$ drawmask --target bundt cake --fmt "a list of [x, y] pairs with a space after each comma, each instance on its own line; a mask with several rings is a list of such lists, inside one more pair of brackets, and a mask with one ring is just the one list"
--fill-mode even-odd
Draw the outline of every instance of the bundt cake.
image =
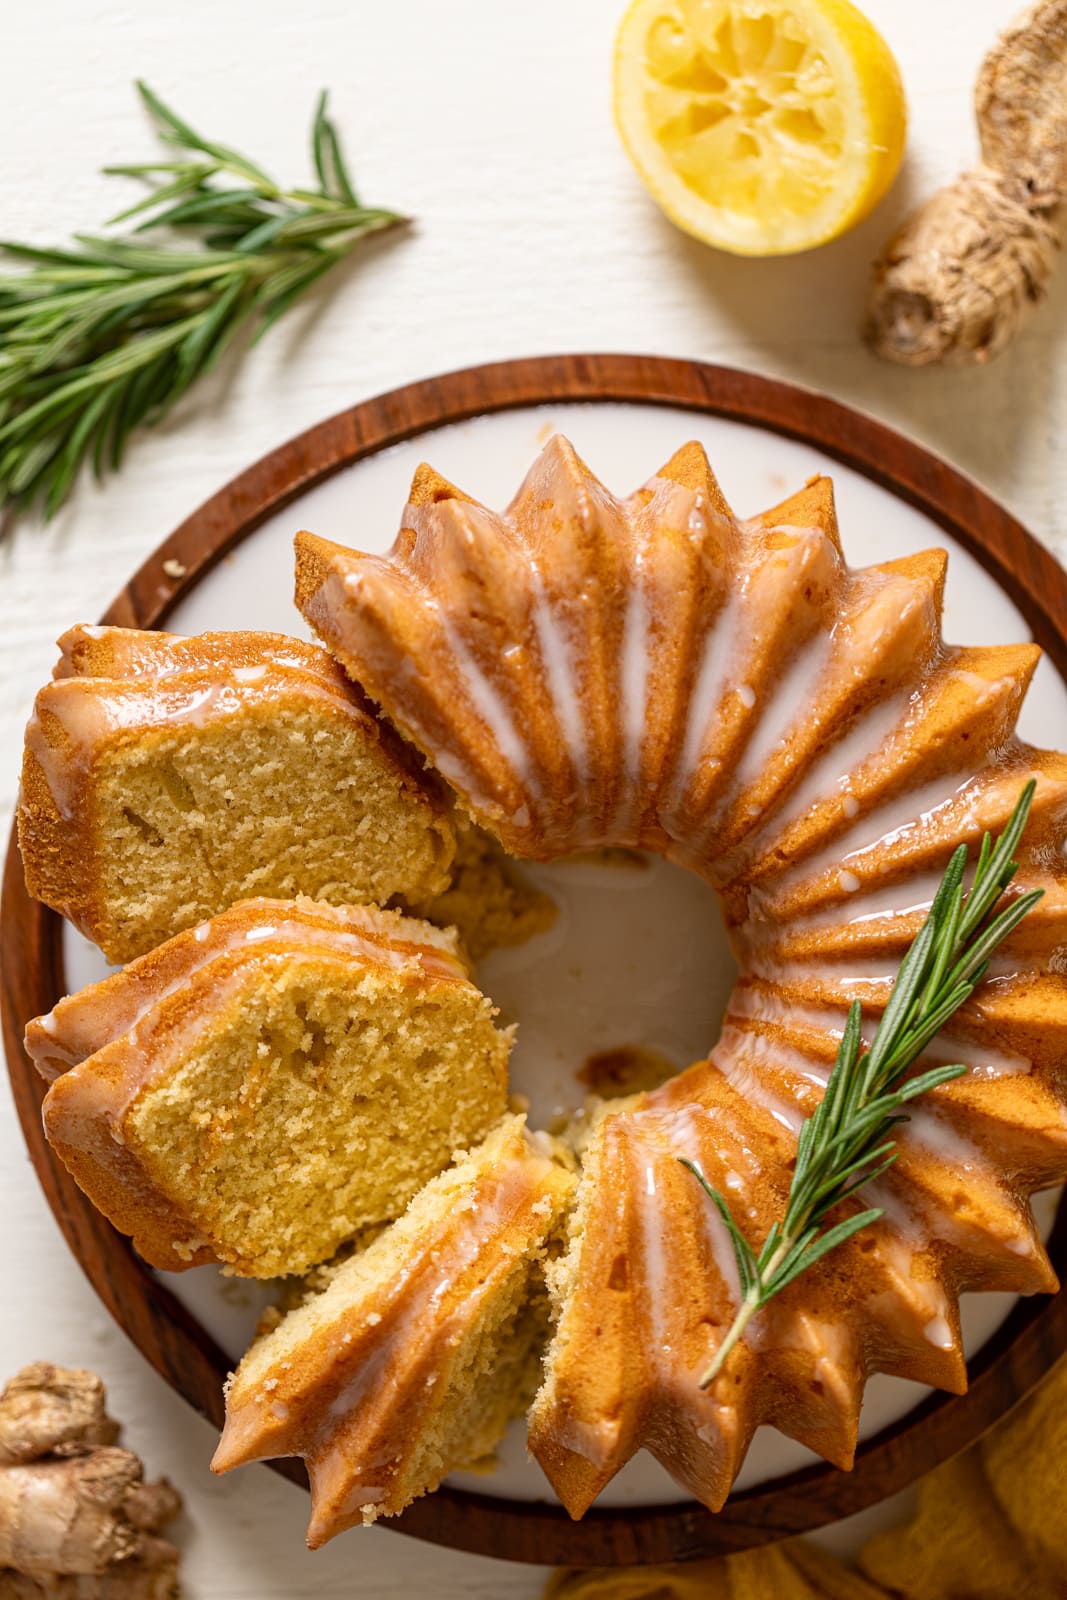
[[448, 1471], [485, 1459], [497, 1446], [544, 1336], [542, 1268], [574, 1186], [572, 1174], [551, 1156], [552, 1142], [544, 1135], [527, 1137], [521, 1116], [511, 1116], [416, 1195], [403, 1217], [339, 1267], [325, 1291], [291, 1312], [248, 1351], [228, 1389], [226, 1425], [212, 1465], [217, 1473], [263, 1458], [302, 1455], [311, 1480], [312, 1510], [308, 1541], [315, 1548], [349, 1525], [396, 1513], [417, 1496], [435, 1488]]
[[[845, 1467], [852, 1461], [865, 1379], [879, 1370], [958, 1390], [966, 1384], [957, 1307], [963, 1290], [1051, 1291], [1057, 1283], [1030, 1214], [1028, 1195], [1067, 1176], [1067, 1106], [1060, 1076], [1067, 1038], [1065, 963], [1067, 758], [1023, 745], [1013, 728], [1039, 653], [1035, 646], [952, 648], [939, 635], [945, 558], [938, 550], [853, 572], [842, 559], [830, 482], [821, 477], [771, 511], [744, 522], [733, 516], [698, 445], [688, 445], [630, 499], [617, 501], [558, 437], [548, 445], [505, 513], [487, 510], [425, 467], [418, 469], [398, 540], [387, 557], [363, 555], [303, 532], [297, 539], [297, 602], [312, 627], [390, 721], [451, 786], [470, 815], [517, 855], [542, 860], [602, 845], [652, 850], [693, 869], [718, 889], [741, 975], [711, 1057], [649, 1093], [607, 1108], [589, 1136], [566, 1256], [549, 1272], [558, 1321], [531, 1420], [531, 1446], [565, 1504], [577, 1516], [636, 1449], [650, 1448], [679, 1482], [713, 1509], [721, 1505], [757, 1424], [770, 1423]], [[698, 1384], [739, 1306], [738, 1272], [725, 1227], [679, 1156], [691, 1159], [726, 1197], [755, 1249], [782, 1211], [802, 1122], [821, 1098], [851, 1001], [862, 1002], [868, 1036], [954, 847], [1003, 831], [1027, 777], [1037, 783], [1017, 884], [1045, 890], [1042, 902], [995, 955], [988, 980], [925, 1051], [923, 1065], [959, 1060], [971, 1070], [925, 1097], [900, 1135], [900, 1161], [863, 1196], [884, 1215], [802, 1275], [756, 1318], [707, 1393]]]
[[64, 635], [54, 681], [39, 693], [27, 734], [17, 826], [30, 893], [67, 916], [115, 962], [129, 961], [176, 933], [246, 897], [308, 895], [341, 904], [430, 897], [447, 886], [455, 839], [445, 804], [400, 740], [379, 720], [323, 649], [284, 636], [250, 632], [214, 633], [192, 638], [115, 628], [78, 627]]
[[[349, 680], [321, 649], [271, 635], [174, 636], [73, 629], [29, 732], [20, 825], [30, 891], [67, 912], [111, 954], [159, 947], [29, 1026], [26, 1044], [51, 1085], [44, 1105], [48, 1136], [88, 1194], [157, 1266], [219, 1261], [252, 1276], [302, 1272], [388, 1222], [329, 1273], [329, 1284], [254, 1345], [234, 1379], [217, 1469], [279, 1453], [306, 1457], [314, 1492], [311, 1542], [403, 1505], [493, 1446], [524, 1385], [546, 1292], [554, 1324], [530, 1418], [530, 1447], [575, 1517], [642, 1447], [710, 1508], [722, 1506], [756, 1426], [767, 1422], [847, 1468], [867, 1377], [879, 1370], [957, 1391], [967, 1382], [957, 1302], [964, 1291], [1048, 1292], [1057, 1283], [1029, 1209], [1030, 1194], [1067, 1178], [1066, 758], [1021, 744], [1014, 725], [1039, 653], [1034, 645], [956, 649], [940, 639], [945, 557], [938, 550], [853, 572], [844, 562], [827, 478], [747, 522], [733, 516], [698, 445], [686, 445], [642, 490], [620, 502], [555, 438], [504, 513], [493, 513], [420, 467], [396, 546], [383, 558], [298, 535], [296, 601]], [[692, 869], [718, 891], [740, 975], [709, 1057], [648, 1091], [599, 1105], [575, 1125], [579, 1181], [505, 1114], [507, 1035], [466, 973], [453, 935], [398, 913], [325, 901], [398, 898], [477, 937], [487, 852], [461, 818], [461, 867], [443, 899], [457, 838], [447, 794], [507, 852], [542, 861], [589, 849], [649, 850]], [[738, 1264], [726, 1225], [682, 1157], [721, 1195], [754, 1250], [784, 1213], [803, 1124], [820, 1102], [854, 1001], [869, 1039], [953, 849], [1002, 832], [1028, 778], [1036, 784], [1016, 885], [1045, 895], [996, 952], [986, 981], [925, 1047], [918, 1069], [958, 1060], [968, 1071], [924, 1095], [895, 1133], [898, 1161], [861, 1190], [882, 1215], [807, 1269], [752, 1318], [726, 1364], [701, 1386], [742, 1301]], [[489, 910], [507, 927], [546, 925], [500, 881]], [[268, 888], [286, 898], [225, 905]]]
[[176, 1270], [211, 1260], [241, 1275], [264, 1277], [300, 1272], [327, 1259], [361, 1228], [397, 1217], [418, 1188], [447, 1164], [453, 1151], [478, 1141], [504, 1114], [509, 1033], [494, 1026], [492, 1006], [470, 982], [452, 933], [379, 909], [260, 899], [245, 902], [176, 938], [29, 1024], [26, 1047], [51, 1082], [43, 1110], [47, 1138], [81, 1187], [152, 1265]]

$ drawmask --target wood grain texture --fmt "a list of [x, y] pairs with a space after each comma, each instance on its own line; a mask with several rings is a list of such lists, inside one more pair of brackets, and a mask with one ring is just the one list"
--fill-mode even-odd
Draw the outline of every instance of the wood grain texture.
[[[1016, 602], [1061, 676], [1067, 679], [1067, 582], [1061, 569], [1013, 517], [958, 472], [885, 426], [819, 395], [731, 369], [648, 357], [576, 355], [492, 364], [402, 388], [340, 413], [262, 459], [188, 517], [136, 573], [102, 619], [127, 626], [158, 627], [178, 600], [231, 548], [312, 484], [367, 455], [430, 428], [490, 411], [561, 401], [602, 400], [661, 404], [720, 415], [807, 441], [903, 497], [967, 546]], [[970, 1391], [963, 1397], [935, 1395], [859, 1449], [852, 1474], [819, 1465], [733, 1497], [717, 1517], [694, 1505], [594, 1510], [576, 1524], [557, 1506], [508, 1501], [445, 1487], [385, 1526], [442, 1544], [511, 1560], [584, 1566], [683, 1560], [762, 1543], [818, 1527], [878, 1502], [972, 1441], [1030, 1388], [1067, 1344], [1067, 1294], [1023, 1301], [970, 1366]], [[13, 1092], [34, 1167], [68, 1242], [102, 1300], [154, 1367], [211, 1422], [220, 1424], [227, 1357], [87, 1201], [51, 1154], [39, 1122], [43, 1089], [21, 1047], [26, 1019], [50, 1008], [64, 991], [59, 918], [27, 898], [16, 848], [11, 845], [5, 869], [0, 929], [4, 949], [3, 1026]], [[1067, 1273], [1067, 1208], [1062, 1208], [1048, 1249], [1061, 1278]], [[285, 1476], [304, 1481], [298, 1465], [278, 1463]]]

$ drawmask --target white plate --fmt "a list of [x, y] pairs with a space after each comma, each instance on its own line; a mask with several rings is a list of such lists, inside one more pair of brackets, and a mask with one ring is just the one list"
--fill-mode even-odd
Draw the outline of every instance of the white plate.
[[[959, 644], [1010, 643], [1031, 637], [1022, 615], [975, 559], [920, 512], [814, 449], [751, 426], [674, 409], [627, 404], [570, 403], [493, 414], [433, 430], [350, 467], [303, 495], [238, 546], [179, 605], [166, 626], [178, 632], [252, 627], [308, 635], [292, 600], [292, 537], [302, 527], [369, 552], [385, 551], [396, 534], [412, 472], [423, 458], [476, 498], [500, 507], [508, 501], [535, 455], [552, 431], [564, 432], [594, 471], [617, 493], [628, 493], [653, 473], [688, 437], [702, 441], [727, 497], [742, 516], [778, 502], [817, 471], [833, 476], [845, 552], [852, 567], [940, 546], [951, 553], [945, 605], [945, 637]], [[480, 980], [505, 1013], [521, 1023], [512, 1086], [531, 1097], [533, 1126], [582, 1096], [572, 1074], [591, 1052], [629, 1044], [654, 1048], [682, 1065], [708, 1053], [735, 972], [712, 891], [681, 871], [656, 860], [643, 872], [624, 867], [561, 865], [529, 869], [562, 908], [555, 927], [520, 950], [498, 952], [481, 965]], [[204, 1268], [168, 1277], [168, 1284], [237, 1362], [271, 1290]], [[1067, 689], [1049, 662], [1041, 661], [1020, 722], [1021, 735], [1043, 746], [1067, 747]], [[554, 1498], [537, 1466], [525, 1458], [523, 1426], [514, 1424], [493, 1477], [458, 1474], [452, 1480], [486, 1493], [541, 1500]], [[604, 1491], [600, 1504], [667, 1504], [687, 1498], [651, 1458], [641, 1454]], [[757, 1434], [737, 1485], [749, 1486], [815, 1462], [812, 1452], [764, 1427]], [[868, 1386], [859, 1431], [864, 1439], [906, 1413], [929, 1391], [916, 1384], [879, 1375]], [[1015, 1297], [991, 1293], [964, 1300], [963, 1329], [968, 1355], [976, 1352], [1008, 1313]], [[101, 954], [66, 928], [66, 972], [72, 990], [104, 975]], [[1038, 1202], [1039, 1222], [1049, 1229], [1057, 1198], [1051, 1194]]]

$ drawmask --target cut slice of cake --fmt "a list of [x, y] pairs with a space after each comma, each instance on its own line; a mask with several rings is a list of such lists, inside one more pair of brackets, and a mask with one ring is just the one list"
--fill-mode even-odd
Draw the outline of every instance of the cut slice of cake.
[[55, 680], [39, 693], [27, 734], [17, 826], [29, 892], [69, 918], [115, 962], [131, 960], [184, 928], [249, 897], [306, 894], [338, 904], [426, 899], [447, 887], [455, 843], [447, 803], [435, 782], [322, 649], [299, 640], [255, 632], [215, 633], [191, 638], [125, 629], [80, 627], [63, 635]]
[[504, 1113], [510, 1033], [493, 1025], [494, 1008], [469, 979], [453, 934], [378, 908], [334, 908], [318, 902], [255, 900], [182, 935], [29, 1025], [26, 1045], [52, 1083], [43, 1107], [47, 1137], [81, 1187], [152, 1265], [175, 1270], [207, 1261], [223, 1262], [240, 1275], [264, 1277], [300, 1272], [327, 1259], [360, 1229], [398, 1216], [417, 1189], [493, 1125]]
[[493, 1452], [510, 1417], [520, 1409], [539, 1345], [543, 1269], [576, 1181], [545, 1136], [527, 1137], [522, 1116], [512, 1116], [417, 1195], [404, 1216], [338, 1269], [325, 1291], [290, 1313], [246, 1354], [229, 1388], [225, 1429], [212, 1465], [217, 1473], [266, 1457], [303, 1456], [309, 1471], [313, 1501], [308, 1543], [313, 1549], [353, 1524], [397, 1513], [453, 1470], [473, 1464]]

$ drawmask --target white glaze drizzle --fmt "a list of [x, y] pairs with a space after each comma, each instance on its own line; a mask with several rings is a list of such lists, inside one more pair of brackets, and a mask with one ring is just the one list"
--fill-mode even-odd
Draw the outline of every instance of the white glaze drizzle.
[[[753, 908], [770, 908], [803, 885], [814, 885], [826, 874], [840, 887], [841, 872], [861, 882], [865, 869], [884, 874], [886, 852], [900, 853], [900, 846], [913, 841], [927, 847], [932, 829], [951, 823], [955, 826], [945, 834], [956, 841], [961, 827], [977, 828], [972, 808], [983, 792], [971, 774], [957, 772], [896, 796], [881, 799], [868, 814], [856, 820], [842, 832], [837, 829], [822, 848], [789, 865], [764, 884], [749, 891]], [[957, 814], [962, 806], [966, 808], [962, 818]], [[892, 760], [887, 751], [884, 760]]]
[[671, 1354], [669, 1317], [671, 1304], [667, 1288], [669, 1277], [666, 1257], [665, 1234], [667, 1227], [657, 1195], [656, 1166], [662, 1155], [656, 1145], [642, 1139], [638, 1131], [630, 1129], [630, 1138], [641, 1174], [634, 1193], [640, 1229], [640, 1256], [646, 1292], [641, 1304], [642, 1316], [646, 1324], [645, 1356], [654, 1371], [663, 1371]]
[[777, 837], [821, 804], [840, 796], [845, 796], [845, 815], [849, 813], [849, 800], [856, 813], [860, 805], [849, 792], [858, 776], [873, 759], [882, 767], [887, 754], [886, 745], [906, 714], [909, 701], [908, 693], [902, 691], [871, 707], [859, 715], [847, 729], [813, 761], [802, 778], [770, 825], [770, 829], [761, 830], [755, 842], [758, 847], [764, 844], [767, 832]]
[[728, 802], [736, 801], [760, 779], [776, 756], [786, 747], [800, 723], [818, 716], [818, 685], [825, 675], [833, 653], [833, 633], [819, 630], [808, 639], [779, 678], [763, 705], [761, 714], [731, 779]]
[[667, 1255], [672, 1230], [695, 1221], [732, 1307], [740, 1302], [740, 1287], [735, 1258], [724, 1224], [713, 1207], [701, 1207], [685, 1216], [672, 1220], [659, 1193], [657, 1170], [661, 1163], [673, 1164], [680, 1152], [685, 1154], [704, 1170], [699, 1156], [709, 1147], [715, 1149], [714, 1127], [705, 1109], [696, 1102], [687, 1102], [666, 1110], [640, 1111], [632, 1115], [623, 1129], [631, 1154], [631, 1164], [637, 1178], [631, 1192], [639, 1218], [641, 1261], [645, 1283], [640, 1312], [646, 1323], [645, 1360], [663, 1382], [684, 1368], [681, 1351], [675, 1346], [674, 1300], [669, 1287], [674, 1278]]
[[899, 1125], [895, 1133], [896, 1140], [901, 1149], [910, 1150], [915, 1147], [944, 1166], [964, 1175], [970, 1175], [987, 1167], [988, 1163], [977, 1146], [960, 1132], [958, 1128], [936, 1110], [927, 1105], [912, 1103], [907, 1108], [907, 1122]]
[[730, 667], [737, 659], [739, 621], [743, 608], [743, 576], [738, 592], [728, 597], [717, 612], [711, 627], [703, 636], [700, 661], [687, 704], [685, 730], [680, 757], [668, 803], [668, 813], [673, 819], [690, 785], [702, 765], [709, 729], [715, 729], [718, 710], [727, 693]]
[[[730, 1308], [740, 1305], [741, 1289], [735, 1254], [725, 1225], [715, 1206], [699, 1206], [697, 1214], [700, 1219], [706, 1249], [728, 1294]], [[715, 1150], [716, 1138], [713, 1120], [703, 1108], [696, 1104], [679, 1107], [673, 1116], [681, 1121], [678, 1138], [672, 1141], [673, 1148], [691, 1152], [695, 1163], [703, 1172], [703, 1165], [698, 1156], [708, 1143]], [[734, 1184], [729, 1186], [736, 1192], [744, 1186], [744, 1180], [731, 1169]]]
[[624, 844], [636, 844], [642, 804], [641, 778], [643, 745], [648, 721], [648, 697], [652, 671], [651, 648], [652, 615], [642, 584], [643, 557], [639, 551], [635, 558], [634, 582], [627, 599], [624, 621], [619, 686], [620, 693], [621, 741], [624, 769], [612, 832], [615, 839]]
[[[468, 702], [522, 782], [536, 788], [528, 746], [516, 727], [512, 713], [502, 695], [474, 658], [462, 637], [458, 625], [451, 621], [437, 599], [427, 599], [426, 604], [438, 614], [438, 624], [447, 643], [452, 660], [453, 672]], [[436, 752], [431, 752], [431, 759], [437, 762]]]
[[[843, 1035], [847, 1010], [830, 1005], [810, 1004], [783, 989], [766, 984], [737, 986], [730, 998], [728, 1016], [797, 1027], [806, 1026], [837, 1042]], [[1030, 1073], [1032, 1065], [1028, 1058], [943, 1028], [923, 1050], [922, 1060], [931, 1064], [965, 1063], [972, 1079], [983, 1081], [997, 1078]], [[868, 1025], [865, 1036], [872, 1031]]]
[[530, 568], [535, 598], [531, 615], [536, 634], [548, 699], [556, 714], [565, 747], [569, 753], [579, 787], [583, 786], [589, 775], [589, 763], [586, 726], [579, 697], [583, 685], [581, 668], [573, 661], [561, 618], [549, 595], [546, 583], [535, 561], [531, 557]]
[[[924, 591], [917, 580], [866, 569], [858, 575], [864, 590], [861, 609], [848, 612], [828, 631], [821, 630], [811, 637], [792, 668], [779, 682], [734, 775], [728, 797], [736, 801], [754, 784], [791, 740], [800, 724], [821, 722], [820, 682], [831, 675], [839, 686], [866, 678], [871, 647], [885, 630], [870, 631], [866, 624], [876, 599], [883, 612], [891, 609], [896, 623], [907, 617], [924, 598]], [[864, 752], [873, 753], [878, 746], [869, 742], [883, 718], [890, 729], [898, 722], [909, 697], [903, 689], [873, 712], [864, 712], [844, 739], [854, 741], [846, 752], [836, 750], [810, 764], [799, 791], [786, 796], [781, 813], [772, 795], [768, 820], [758, 823], [741, 850], [739, 859], [746, 859], [809, 809], [812, 803], [809, 781], [820, 791], [835, 765], [837, 786], [845, 788], [853, 766]], [[824, 769], [813, 779], [810, 773], [824, 760]], [[751, 807], [747, 814], [755, 820], [759, 809]], [[894, 607], [894, 594], [904, 597]], [[873, 714], [874, 729], [866, 727]]]
[[937, 1348], [948, 1351], [956, 1348], [957, 1339], [947, 1319], [942, 1315], [935, 1315], [924, 1327], [924, 1337]]
[[[735, 692], [746, 710], [754, 710], [759, 697], [745, 677], [760, 631], [758, 617], [753, 615], [752, 573], [742, 544], [737, 553], [738, 570], [701, 644], [701, 659], [689, 697], [680, 758], [659, 809], [660, 818], [685, 849], [702, 852], [722, 820], [723, 812], [747, 783], [745, 764], [754, 745], [759, 748], [765, 739], [787, 736], [789, 728], [766, 734], [766, 717], [791, 698], [782, 685], [789, 683], [815, 639], [802, 646], [756, 718], [752, 718], [750, 738], [727, 794], [714, 806], [695, 839], [686, 835], [693, 830], [683, 824], [682, 811], [690, 787], [709, 757], [708, 744], [717, 732], [718, 712], [728, 695]], [[791, 536], [792, 543], [767, 559], [781, 575], [781, 585], [796, 590], [803, 574], [826, 544], [822, 531], [782, 525], [770, 531]]]
[[832, 1065], [810, 1057], [799, 1049], [757, 1033], [739, 1029], [727, 1023], [710, 1058], [743, 1099], [764, 1109], [795, 1139], [813, 1106], [800, 1104], [781, 1080], [780, 1075], [785, 1069], [812, 1086], [824, 1088]]
[[728, 1008], [729, 1018], [749, 1018], [765, 1022], [782, 1022], [794, 1025], [806, 1025], [837, 1040], [842, 1037], [847, 1013], [845, 1009], [830, 1005], [808, 1004], [788, 992], [767, 984], [739, 984], [732, 993]]
[[1008, 674], [993, 680], [988, 679], [965, 668], [955, 667], [952, 675], [973, 694], [975, 709], [981, 710], [1001, 699], [1006, 699], [1019, 690], [1019, 683], [1016, 677]]
[[928, 909], [941, 879], [940, 873], [928, 872], [888, 884], [876, 881], [866, 884], [856, 875], [842, 868], [827, 885], [824, 892], [810, 909], [792, 912], [784, 919], [772, 897], [755, 889], [749, 895], [750, 916], [744, 926], [746, 945], [755, 950], [763, 946], [774, 948], [793, 945], [822, 930], [844, 931], [915, 915]]
[[1031, 1074], [1032, 1062], [1023, 1056], [1005, 1051], [986, 1042], [953, 1033], [949, 1030], [942, 1030], [924, 1049], [922, 1059], [933, 1064], [947, 1064], [961, 1062], [967, 1065], [970, 1079], [984, 1081], [1010, 1076]]
[[[247, 666], [280, 666], [308, 672], [336, 687], [343, 681], [342, 673], [329, 653], [320, 646], [281, 634], [257, 632], [211, 632], [195, 636], [104, 626], [92, 628], [82, 625], [70, 629], [59, 641], [63, 653], [53, 675], [59, 677], [74, 675], [110, 678], [131, 678], [154, 682], [206, 670], [228, 670], [247, 656]], [[105, 671], [86, 671], [76, 662], [76, 646], [82, 637], [98, 642], [106, 640], [109, 647]]]
[[895, 796], [884, 797], [872, 813], [849, 829], [837, 843], [838, 857], [847, 865], [860, 865], [864, 856], [879, 856], [917, 833], [928, 839], [932, 830], [951, 818], [955, 824], [954, 833], [961, 827], [977, 827], [973, 808], [983, 797], [983, 788], [970, 773], [960, 771], [935, 778], [919, 787]]

